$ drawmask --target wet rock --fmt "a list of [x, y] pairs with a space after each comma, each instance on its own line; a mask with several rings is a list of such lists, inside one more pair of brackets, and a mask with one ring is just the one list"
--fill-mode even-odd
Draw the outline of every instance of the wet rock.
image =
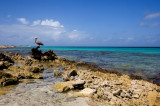
[[26, 65], [25, 70], [30, 72], [37, 73], [42, 72], [42, 69], [38, 68], [40, 67], [32, 66], [27, 66]]
[[23, 72], [18, 74], [18, 79], [43, 79], [43, 78], [40, 74], [29, 72]]
[[57, 77], [62, 76], [63, 72], [59, 72], [58, 70], [54, 70], [54, 76]]
[[87, 88], [84, 89], [78, 92], [76, 92], [72, 95], [75, 97], [89, 97], [93, 95], [96, 91], [95, 89]]

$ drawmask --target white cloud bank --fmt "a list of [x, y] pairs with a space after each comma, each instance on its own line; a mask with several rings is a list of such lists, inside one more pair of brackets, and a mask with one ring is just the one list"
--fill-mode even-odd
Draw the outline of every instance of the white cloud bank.
[[67, 31], [64, 27], [65, 26], [59, 23], [61, 22], [57, 21], [52, 20], [54, 19], [37, 20], [30, 22], [24, 18], [20, 18], [16, 19], [20, 22], [22, 23], [20, 24], [4, 25], [0, 25], [0, 37], [4, 39], [1, 39], [0, 44], [7, 44], [10, 42], [11, 44], [20, 45], [33, 45], [34, 43], [34, 37], [38, 37], [44, 44], [49, 45], [53, 45], [57, 43], [58, 42], [62, 44], [60, 45], [66, 45], [62, 43], [64, 43], [78, 41], [84, 40], [87, 35], [86, 33], [76, 30], [71, 31]]

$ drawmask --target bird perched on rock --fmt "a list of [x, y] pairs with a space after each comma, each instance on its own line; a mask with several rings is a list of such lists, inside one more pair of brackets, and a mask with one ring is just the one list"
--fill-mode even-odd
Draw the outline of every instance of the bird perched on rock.
[[38, 46], [43, 45], [45, 45], [41, 42], [37, 41], [37, 39], [39, 38], [35, 37], [35, 42]]

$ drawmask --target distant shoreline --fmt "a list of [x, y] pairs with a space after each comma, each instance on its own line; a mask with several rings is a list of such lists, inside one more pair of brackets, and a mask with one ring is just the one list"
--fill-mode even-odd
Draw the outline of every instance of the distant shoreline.
[[[45, 47], [66, 47], [70, 48], [68, 47], [77, 48], [78, 47], [79, 48], [83, 47], [84, 48], [160, 48], [160, 45], [159, 47], [157, 46], [42, 46]], [[11, 46], [7, 45], [0, 45], [0, 49], [8, 48], [19, 47], [34, 47], [33, 45], [31, 46], [27, 45], [21, 46], [23, 45], [18, 46], [14, 46], [10, 45]]]
[[17, 46], [6, 46], [0, 45], [0, 49], [3, 49], [16, 47]]

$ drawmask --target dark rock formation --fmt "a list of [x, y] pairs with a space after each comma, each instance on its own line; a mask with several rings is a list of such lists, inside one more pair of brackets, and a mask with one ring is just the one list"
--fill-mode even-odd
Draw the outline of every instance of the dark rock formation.
[[39, 60], [41, 60], [41, 56], [43, 55], [41, 50], [38, 50], [39, 46], [35, 47], [37, 48], [32, 48], [31, 50], [33, 58]]
[[7, 68], [12, 65], [13, 65], [14, 62], [13, 62], [11, 58], [7, 56], [2, 53], [0, 53], [0, 70]]
[[18, 84], [18, 78], [14, 77], [9, 78], [5, 77], [3, 77], [0, 81], [0, 86], [2, 86], [13, 85]]
[[7, 61], [11, 63], [15, 63], [11, 60], [11, 58], [7, 56], [2, 53], [0, 53], [0, 61]]
[[43, 54], [42, 59], [43, 60], [55, 60], [57, 57], [55, 53], [51, 50], [50, 50], [48, 51], [47, 51]]
[[8, 73], [6, 73], [0, 72], [0, 78], [5, 77], [11, 77], [12, 75]]
[[18, 82], [18, 78], [11, 75], [12, 74], [0, 72], [0, 86], [4, 86], [17, 84]]
[[51, 50], [47, 51], [43, 53], [42, 52], [41, 50], [38, 50], [39, 46], [35, 47], [37, 48], [32, 48], [31, 50], [33, 58], [39, 60], [46, 61], [53, 60], [57, 59], [57, 57], [55, 53]]

